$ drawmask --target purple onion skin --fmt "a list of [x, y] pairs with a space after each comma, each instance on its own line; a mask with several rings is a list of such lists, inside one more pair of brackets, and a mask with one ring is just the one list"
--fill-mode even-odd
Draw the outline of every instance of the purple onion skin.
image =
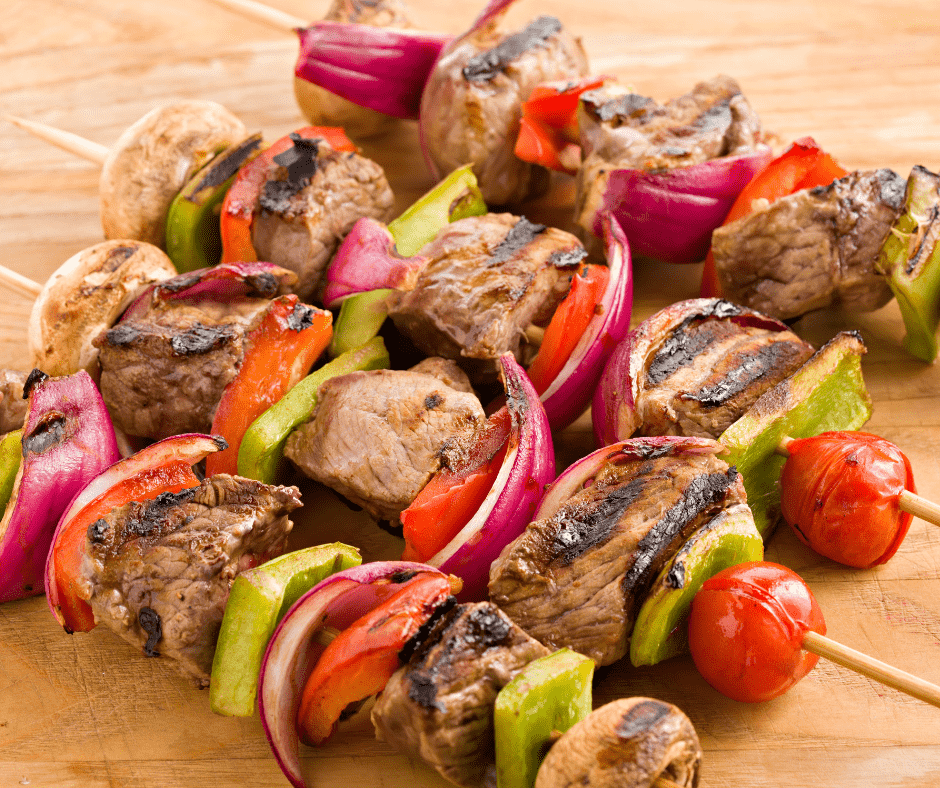
[[41, 379], [32, 384], [23, 436], [23, 459], [10, 501], [0, 524], [0, 566], [4, 567], [0, 587], [0, 603], [43, 593], [46, 560], [58, 521], [71, 502], [86, 484], [120, 458], [113, 426], [97, 388], [86, 372], [80, 371], [70, 376]]
[[544, 488], [555, 476], [555, 463], [552, 436], [546, 413], [531, 382], [511, 353], [499, 357], [511, 423], [508, 451], [496, 482], [478, 511], [463, 530], [440, 552], [428, 561], [445, 572], [460, 577], [465, 585], [457, 598], [462, 601], [480, 601], [486, 599], [490, 567], [504, 547], [520, 535], [531, 520]]
[[400, 573], [427, 572], [438, 574], [439, 570], [424, 564], [401, 561], [382, 561], [368, 563], [338, 572], [326, 578], [305, 594], [290, 608], [276, 628], [268, 644], [260, 669], [258, 695], [259, 711], [263, 727], [275, 757], [284, 774], [295, 788], [307, 788], [301, 767], [296, 717], [305, 684], [316, 662], [310, 659], [308, 648], [317, 631], [325, 626], [342, 630], [373, 609], [401, 586], [396, 583], [383, 582]]
[[[604, 446], [629, 438], [640, 424], [635, 409], [640, 383], [650, 357], [665, 336], [687, 319], [708, 316], [716, 305], [722, 303], [720, 299], [698, 298], [671, 304], [648, 318], [627, 334], [610, 356], [595, 390], [592, 405], [592, 420], [596, 446]], [[787, 324], [747, 308], [723, 302], [738, 312], [723, 318], [744, 326], [752, 326], [774, 331], [789, 330]]]
[[[713, 230], [722, 224], [737, 196], [747, 183], [771, 161], [772, 153], [768, 147], [762, 145], [752, 153], [714, 159], [687, 167], [660, 173], [651, 173], [628, 169], [613, 170], [610, 174], [603, 201], [604, 210], [612, 212], [624, 230], [635, 253], [670, 263], [683, 264], [700, 262], [707, 256]], [[600, 214], [594, 218], [594, 233], [600, 237], [602, 231]]]
[[395, 118], [417, 120], [419, 112], [421, 95], [430, 73], [444, 46], [452, 40], [452, 36], [430, 32], [384, 28], [362, 24], [322, 21], [296, 31], [301, 42], [294, 75], [357, 104]]
[[633, 297], [633, 278], [631, 254], [627, 238], [619, 224], [611, 214], [603, 213], [601, 220], [610, 278], [601, 302], [603, 311], [592, 318], [582, 340], [556, 378], [541, 397], [552, 431], [563, 430], [579, 417], [588, 406], [600, 380], [608, 359], [629, 331]]

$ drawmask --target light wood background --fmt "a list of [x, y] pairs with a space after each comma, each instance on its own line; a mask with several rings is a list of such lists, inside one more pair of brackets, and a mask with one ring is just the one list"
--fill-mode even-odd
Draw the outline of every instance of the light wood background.
[[[848, 168], [891, 166], [906, 176], [913, 164], [940, 168], [940, 19], [935, 0], [675, 0], [671, 3], [520, 0], [510, 16], [521, 23], [540, 13], [554, 13], [583, 38], [595, 72], [614, 73], [649, 95], [666, 100], [719, 71], [735, 76], [766, 124], [785, 142], [809, 133]], [[71, 637], [60, 631], [41, 597], [0, 606], [0, 786], [116, 787], [285, 786], [257, 719], [227, 719], [211, 714], [206, 693], [195, 690], [158, 660], [149, 660], [103, 629]], [[271, 139], [301, 125], [290, 83], [297, 46], [292, 37], [199, 0], [3, 0], [0, 27], [0, 111], [57, 125], [107, 145], [128, 125], [158, 103], [187, 96], [218, 100]], [[703, 682], [687, 658], [638, 671], [623, 663], [598, 671], [596, 702], [642, 693], [676, 703], [692, 718], [704, 745], [703, 787], [867, 788], [940, 785], [940, 711], [824, 661], [788, 695], [758, 707], [725, 700]], [[940, 531], [916, 519], [907, 540], [887, 567], [854, 572], [814, 556], [785, 529], [774, 535], [767, 556], [798, 570], [813, 588], [827, 617], [831, 637], [940, 684]], [[68, 256], [101, 239], [97, 201], [97, 169], [0, 122], [0, 262], [41, 282]], [[940, 367], [914, 361], [900, 347], [903, 330], [894, 303], [873, 314], [816, 313], [797, 323], [798, 333], [819, 344], [843, 328], [859, 328], [869, 346], [863, 369], [876, 406], [868, 429], [897, 442], [912, 460], [921, 493], [940, 501]], [[409, 761], [374, 739], [367, 720], [358, 717], [331, 745], [303, 752], [312, 785], [357, 788], [445, 786], [430, 768]], [[401, 543], [309, 484], [303, 488], [308, 505], [295, 531], [294, 547], [338, 538], [360, 544], [368, 557], [395, 557]], [[414, 124], [400, 123], [387, 138], [363, 146], [386, 168], [402, 208], [432, 184], [417, 150]], [[671, 267], [637, 262], [635, 321], [671, 302], [696, 295], [699, 266]], [[24, 368], [28, 301], [0, 291], [0, 364]], [[415, 21], [424, 28], [460, 32], [480, 10], [476, 5], [413, 0]], [[524, 208], [529, 216], [567, 224], [572, 184], [560, 178], [550, 198]], [[588, 419], [582, 418], [559, 439], [559, 469], [592, 448]], [[312, 20], [324, 15], [327, 0], [271, 0], [277, 8]]]

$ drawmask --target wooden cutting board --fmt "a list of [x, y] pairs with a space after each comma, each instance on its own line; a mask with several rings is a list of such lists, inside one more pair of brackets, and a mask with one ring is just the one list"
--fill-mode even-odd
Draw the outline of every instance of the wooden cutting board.
[[[723, 71], [737, 78], [756, 110], [784, 143], [809, 134], [849, 168], [889, 166], [906, 176], [913, 164], [940, 167], [940, 20], [934, 0], [789, 0], [680, 0], [662, 4], [520, 0], [510, 16], [521, 24], [540, 12], [554, 14], [582, 37], [595, 71], [614, 74], [661, 101], [687, 91], [697, 81]], [[41, 597], [0, 606], [0, 786], [116, 787], [285, 786], [257, 719], [220, 718], [210, 713], [207, 694], [193, 689], [160, 661], [146, 658], [103, 629], [71, 637], [58, 628]], [[6, 0], [0, 30], [0, 103], [1, 111], [60, 126], [107, 146], [132, 122], [158, 103], [181, 98], [213, 98], [272, 139], [302, 124], [290, 84], [296, 45], [292, 37], [199, 0]], [[623, 662], [597, 671], [595, 702], [641, 693], [678, 704], [693, 720], [705, 747], [702, 786], [869, 788], [873, 786], [940, 786], [940, 711], [824, 661], [786, 696], [760, 706], [735, 703], [709, 689], [686, 657], [650, 668], [636, 670]], [[890, 564], [872, 571], [853, 571], [816, 557], [783, 528], [772, 538], [767, 556], [800, 572], [817, 595], [834, 639], [940, 684], [940, 531], [916, 519], [904, 544]], [[0, 121], [0, 262], [42, 283], [69, 255], [100, 240], [96, 169]], [[873, 314], [816, 313], [796, 323], [798, 333], [819, 345], [843, 328], [859, 329], [869, 347], [863, 371], [876, 406], [868, 429], [895, 441], [911, 457], [921, 494], [940, 501], [940, 366], [917, 362], [902, 351], [900, 316], [894, 303]], [[359, 716], [328, 747], [303, 751], [311, 785], [357, 788], [445, 786], [435, 772], [376, 741], [366, 718]], [[293, 547], [339, 539], [360, 545], [368, 558], [396, 557], [402, 543], [312, 484], [303, 489], [308, 505], [295, 530]], [[411, 123], [400, 123], [388, 136], [363, 147], [386, 168], [402, 208], [431, 185]], [[696, 296], [700, 266], [672, 267], [637, 261], [635, 323], [670, 302]], [[26, 369], [27, 299], [0, 289], [0, 364]], [[470, 24], [479, 7], [412, 0], [419, 26], [456, 33]], [[526, 215], [566, 226], [573, 188], [561, 177], [549, 197], [525, 208]], [[558, 438], [559, 469], [593, 448], [586, 416]], [[271, 0], [281, 10], [313, 20], [326, 13], [326, 0]]]

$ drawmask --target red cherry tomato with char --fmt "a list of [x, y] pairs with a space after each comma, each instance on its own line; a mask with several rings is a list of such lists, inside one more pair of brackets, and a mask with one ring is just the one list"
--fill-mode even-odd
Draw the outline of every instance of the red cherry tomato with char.
[[899, 509], [899, 494], [906, 489], [916, 493], [910, 462], [896, 445], [878, 436], [860, 432], [828, 432], [809, 438], [794, 440], [786, 446], [790, 454], [781, 474], [782, 515], [803, 542], [824, 556], [852, 567], [867, 568], [884, 563], [894, 555], [907, 533], [913, 516]]
[[689, 641], [694, 663], [708, 683], [724, 695], [741, 702], [761, 702], [777, 697], [796, 683], [815, 666], [818, 657], [802, 648], [803, 637], [809, 629], [824, 635], [826, 628], [822, 613], [809, 588], [800, 577], [786, 567], [770, 562], [750, 562], [724, 569], [705, 582], [693, 600], [689, 622]]

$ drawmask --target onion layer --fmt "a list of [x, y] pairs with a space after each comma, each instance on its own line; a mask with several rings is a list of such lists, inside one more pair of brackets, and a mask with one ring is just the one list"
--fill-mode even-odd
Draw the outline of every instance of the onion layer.
[[300, 598], [289, 610], [276, 628], [265, 653], [260, 672], [258, 698], [260, 715], [267, 738], [277, 761], [288, 780], [297, 788], [305, 788], [306, 784], [302, 773], [299, 752], [299, 740], [296, 722], [298, 709], [303, 689], [316, 661], [316, 649], [312, 648], [316, 634], [323, 628], [345, 629], [396, 591], [401, 586], [395, 579], [418, 572], [439, 573], [436, 569], [420, 563], [397, 561], [369, 562], [334, 574], [322, 581]]
[[34, 371], [27, 383], [29, 405], [22, 438], [23, 458], [9, 502], [0, 525], [0, 566], [4, 567], [0, 587], [0, 603], [43, 593], [44, 567], [57, 522], [68, 505], [89, 481], [120, 458], [113, 427], [98, 390], [88, 373], [81, 371], [66, 377], [50, 378]]
[[440, 551], [427, 562], [463, 579], [464, 587], [459, 599], [472, 600], [485, 599], [491, 564], [506, 545], [518, 537], [529, 523], [545, 487], [554, 477], [555, 468], [553, 442], [547, 416], [535, 390], [528, 378], [510, 352], [499, 357], [511, 424], [506, 454], [494, 484], [479, 508], [464, 528]]
[[600, 237], [602, 233], [602, 215], [605, 210], [612, 212], [629, 239], [633, 252], [666, 262], [682, 264], [700, 262], [705, 258], [711, 243], [711, 233], [721, 224], [739, 193], [755, 174], [771, 161], [772, 153], [768, 146], [760, 146], [750, 153], [713, 159], [687, 167], [661, 172], [647, 172], [630, 169], [611, 169], [599, 210], [592, 216], [582, 218], [585, 227]]

